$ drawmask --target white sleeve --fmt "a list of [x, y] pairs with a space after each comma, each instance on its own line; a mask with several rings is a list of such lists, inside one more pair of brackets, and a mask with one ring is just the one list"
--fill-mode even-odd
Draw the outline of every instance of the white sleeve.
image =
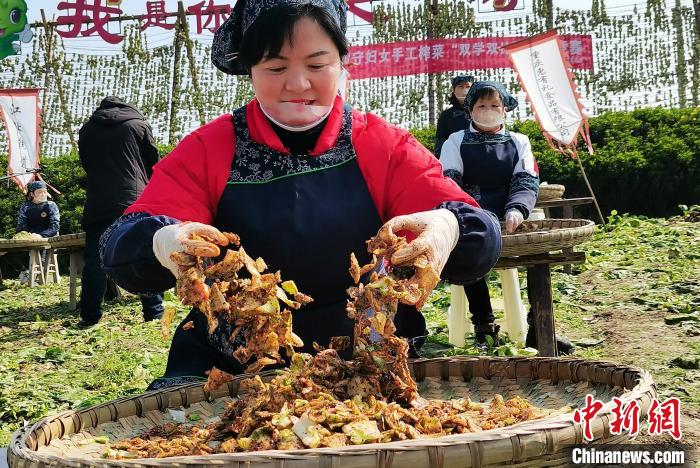
[[513, 174], [521, 172], [526, 172], [532, 176], [537, 178], [537, 174], [535, 170], [535, 161], [531, 146], [529, 139], [526, 135], [514, 132], [509, 133], [514, 141], [519, 158], [517, 163], [514, 169]]
[[449, 170], [456, 171], [462, 176], [464, 169], [460, 151], [460, 147], [464, 136], [464, 130], [462, 130], [451, 134], [449, 138], [443, 144], [440, 154], [440, 161], [444, 173]]

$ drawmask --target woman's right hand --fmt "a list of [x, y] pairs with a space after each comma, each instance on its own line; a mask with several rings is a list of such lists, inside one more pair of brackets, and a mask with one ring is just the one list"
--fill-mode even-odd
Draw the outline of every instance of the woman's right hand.
[[[175, 253], [184, 253], [195, 256], [215, 257], [220, 254], [219, 246], [228, 246], [229, 239], [216, 228], [202, 223], [194, 222], [184, 222], [179, 224], [169, 225], [159, 229], [153, 236], [153, 251], [159, 262], [177, 277], [179, 272], [178, 265], [170, 256]], [[200, 239], [191, 239], [192, 235]]]

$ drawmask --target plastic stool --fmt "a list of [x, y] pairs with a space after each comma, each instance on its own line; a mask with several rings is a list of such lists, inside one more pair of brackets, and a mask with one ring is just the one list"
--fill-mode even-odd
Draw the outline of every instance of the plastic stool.
[[[503, 331], [507, 333], [512, 341], [524, 343], [526, 332], [526, 311], [521, 299], [517, 269], [510, 269], [506, 270], [499, 270], [503, 293], [503, 307], [506, 321], [503, 325]], [[458, 285], [450, 285], [451, 302], [448, 312], [447, 324], [448, 328], [448, 342], [462, 348], [465, 344], [465, 335], [474, 333], [474, 328], [469, 315], [469, 304], [463, 287]], [[492, 300], [492, 306], [497, 300]]]
[[517, 269], [513, 268], [504, 270], [498, 270], [501, 283], [505, 317], [504, 332], [508, 333], [509, 336], [512, 341], [524, 343], [527, 329], [526, 318], [526, 311], [521, 299], [520, 290], [520, 286]]
[[41, 250], [37, 249], [33, 249], [30, 251], [29, 274], [29, 287], [33, 287], [38, 284], [45, 284], [45, 278], [43, 264], [41, 257]]
[[531, 211], [530, 215], [527, 220], [530, 221], [537, 221], [546, 219], [545, 211], [541, 208], [533, 208], [532, 213]]
[[47, 264], [45, 270], [45, 279], [47, 283], [52, 283], [60, 284], [60, 280], [61, 280], [58, 267], [58, 255], [53, 249], [49, 249], [47, 256]]
[[448, 312], [447, 324], [448, 328], [448, 342], [458, 347], [463, 347], [465, 343], [465, 335], [469, 333], [473, 333], [474, 329], [472, 322], [468, 317], [468, 301], [463, 287], [459, 285], [450, 285], [451, 299], [450, 306]]

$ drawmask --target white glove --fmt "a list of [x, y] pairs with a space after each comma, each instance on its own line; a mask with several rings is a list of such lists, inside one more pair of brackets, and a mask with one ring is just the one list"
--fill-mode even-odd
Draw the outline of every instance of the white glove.
[[524, 220], [524, 216], [519, 210], [515, 209], [511, 209], [506, 212], [505, 217], [505, 224], [506, 230], [508, 234], [512, 234]]
[[[179, 272], [177, 263], [171, 259], [171, 254], [182, 252], [192, 255], [211, 257], [216, 257], [221, 253], [217, 245], [224, 246], [228, 245], [229, 241], [218, 229], [205, 224], [194, 222], [184, 222], [184, 223], [169, 225], [159, 229], [153, 236], [153, 251], [159, 262], [177, 277]], [[195, 234], [204, 238], [203, 240], [190, 240], [190, 234]]]
[[414, 233], [418, 236], [405, 247], [395, 252], [390, 260], [392, 264], [399, 264], [406, 263], [424, 253], [428, 254], [438, 275], [440, 274], [457, 242], [459, 237], [459, 226], [456, 216], [447, 209], [439, 209], [407, 215], [398, 216], [388, 221], [386, 225], [390, 226], [394, 233], [404, 229]]

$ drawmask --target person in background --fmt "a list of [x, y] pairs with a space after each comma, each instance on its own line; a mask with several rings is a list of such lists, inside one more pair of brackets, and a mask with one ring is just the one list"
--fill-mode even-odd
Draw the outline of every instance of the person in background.
[[[517, 107], [517, 101], [500, 82], [482, 81], [474, 83], [465, 99], [465, 105], [472, 118], [468, 128], [452, 134], [443, 145], [440, 157], [444, 175], [453, 179], [485, 209], [492, 212], [505, 221], [505, 229], [512, 234], [529, 215], [535, 204], [539, 189], [538, 170], [527, 135], [508, 131], [505, 125], [505, 113]], [[477, 345], [484, 346], [489, 335], [497, 345], [499, 327], [495, 322], [486, 279], [482, 278], [464, 287], [474, 325]], [[531, 311], [528, 319], [529, 325], [526, 346], [537, 347]], [[561, 353], [569, 354], [574, 346], [563, 337], [558, 339], [558, 348]]]
[[439, 159], [442, 146], [449, 136], [453, 133], [467, 128], [469, 121], [469, 114], [464, 104], [468, 92], [474, 81], [474, 77], [470, 75], [459, 75], [452, 78], [452, 91], [448, 98], [451, 107], [444, 110], [440, 115], [437, 124], [435, 140], [435, 154]]
[[[152, 173], [152, 168], [159, 158], [151, 128], [140, 111], [135, 107], [116, 97], [106, 97], [79, 132], [79, 158], [87, 175], [86, 200], [82, 221], [82, 226], [86, 233], [85, 260], [82, 276], [82, 287], [80, 301], [81, 326], [90, 326], [96, 324], [102, 316], [102, 305], [107, 286], [107, 278], [102, 268], [98, 254], [99, 240], [104, 232], [142, 193]], [[163, 315], [162, 294], [141, 295], [144, 321], [159, 319]]]
[[[190, 133], [154, 169], [154, 174], [142, 195], [103, 235], [102, 259], [106, 271], [118, 284], [133, 292], [147, 292], [174, 286], [178, 270], [170, 254], [186, 250], [185, 238], [194, 233], [220, 243], [224, 232], [238, 233], [247, 253], [264, 258], [269, 268], [296, 282], [300, 290], [314, 298], [314, 302], [293, 313], [294, 332], [305, 342], [300, 352], [316, 353], [312, 343], [327, 345], [334, 336], [353, 336], [354, 321], [347, 316], [348, 260], [353, 251], [362, 265], [370, 259], [366, 242], [385, 225], [395, 231], [409, 231], [417, 237], [388, 261], [402, 264], [425, 252], [432, 259], [436, 272], [453, 281], [470, 281], [487, 273], [499, 257], [501, 236], [498, 221], [442, 173], [440, 163], [406, 131], [346, 104], [338, 91], [343, 58], [347, 56], [346, 19], [347, 6], [344, 0], [238, 0], [229, 19], [216, 32], [212, 46], [213, 63], [225, 73], [250, 76], [256, 98]], [[245, 368], [232, 355], [238, 345], [229, 341], [234, 325], [223, 319], [210, 335], [204, 314], [194, 308], [175, 331], [164, 377], [151, 384], [151, 390], [202, 377], [214, 366], [231, 374], [241, 374]], [[427, 335], [425, 318], [415, 307], [400, 306], [394, 321], [397, 335], [408, 339], [413, 357]]]
[[16, 231], [20, 232], [24, 231], [34, 234], [38, 237], [48, 238], [59, 235], [60, 221], [60, 214], [58, 206], [52, 201], [48, 200], [49, 195], [47, 189], [46, 183], [40, 180], [36, 180], [27, 184], [27, 200], [21, 205], [18, 213]]

